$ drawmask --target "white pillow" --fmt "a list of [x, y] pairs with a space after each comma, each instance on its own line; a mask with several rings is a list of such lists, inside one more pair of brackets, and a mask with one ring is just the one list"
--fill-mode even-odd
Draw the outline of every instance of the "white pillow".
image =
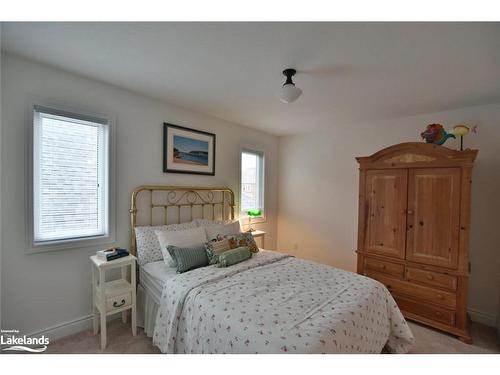
[[151, 262], [160, 261], [163, 259], [159, 241], [154, 231], [176, 231], [199, 227], [195, 221], [186, 223], [155, 226], [141, 226], [135, 227], [137, 255], [139, 265], [144, 265]]
[[221, 224], [213, 225], [205, 227], [206, 234], [208, 241], [215, 239], [219, 235], [231, 235], [236, 234], [242, 232], [239, 220], [237, 220], [233, 222], [228, 224]]
[[204, 228], [198, 227], [193, 228], [180, 231], [155, 231], [159, 242], [164, 261], [168, 266], [173, 267], [177, 265], [170, 255], [167, 249], [169, 245], [181, 247], [189, 247], [203, 245], [207, 240]]

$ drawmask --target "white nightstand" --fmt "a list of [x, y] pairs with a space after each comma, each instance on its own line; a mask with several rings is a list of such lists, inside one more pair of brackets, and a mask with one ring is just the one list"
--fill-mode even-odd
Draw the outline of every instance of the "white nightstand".
[[265, 236], [266, 232], [261, 230], [255, 230], [251, 232], [254, 238], [261, 238], [261, 248], [264, 248], [265, 246]]
[[[101, 337], [101, 349], [105, 349], [106, 345], [106, 316], [122, 312], [122, 322], [126, 324], [127, 316], [127, 311], [131, 309], [131, 316], [132, 334], [135, 336], [137, 332], [136, 323], [136, 258], [130, 254], [129, 256], [109, 261], [102, 260], [96, 256], [91, 256], [92, 282], [92, 302], [94, 335], [98, 334], [98, 314], [100, 315]], [[116, 268], [121, 268], [121, 278], [116, 280], [106, 281], [106, 271]], [[127, 271], [130, 270], [130, 281], [127, 280]]]

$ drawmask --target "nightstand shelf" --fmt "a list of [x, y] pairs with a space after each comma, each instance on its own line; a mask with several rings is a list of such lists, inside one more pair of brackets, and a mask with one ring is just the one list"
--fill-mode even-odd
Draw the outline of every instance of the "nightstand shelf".
[[[126, 323], [128, 310], [131, 310], [132, 333], [135, 337], [137, 331], [136, 326], [136, 257], [129, 255], [129, 256], [110, 261], [103, 260], [95, 256], [91, 256], [92, 280], [92, 299], [93, 321], [94, 335], [98, 334], [99, 322], [100, 319], [101, 335], [101, 349], [105, 349], [107, 340], [106, 333], [106, 317], [118, 313], [122, 313], [122, 322]], [[106, 281], [106, 271], [116, 268], [121, 268], [121, 278], [116, 280]], [[127, 280], [127, 273], [130, 272], [130, 281]]]

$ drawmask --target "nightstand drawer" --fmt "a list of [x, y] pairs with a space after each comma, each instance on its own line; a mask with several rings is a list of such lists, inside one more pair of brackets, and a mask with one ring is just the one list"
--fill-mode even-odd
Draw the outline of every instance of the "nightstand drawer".
[[109, 311], [115, 310], [130, 305], [132, 300], [131, 296], [131, 292], [127, 292], [127, 293], [121, 295], [110, 297], [107, 298], [106, 303], [106, 310]]

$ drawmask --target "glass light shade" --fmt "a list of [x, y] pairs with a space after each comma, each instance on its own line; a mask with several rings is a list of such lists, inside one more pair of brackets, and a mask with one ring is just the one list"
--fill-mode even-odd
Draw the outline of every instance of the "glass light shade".
[[301, 89], [297, 87], [292, 83], [293, 84], [287, 84], [283, 85], [281, 89], [278, 93], [278, 96], [280, 100], [284, 103], [290, 103], [298, 99], [302, 93]]
[[251, 209], [253, 210], [248, 210], [247, 212], [248, 216], [252, 217], [256, 217], [261, 216], [262, 213], [260, 209]]

